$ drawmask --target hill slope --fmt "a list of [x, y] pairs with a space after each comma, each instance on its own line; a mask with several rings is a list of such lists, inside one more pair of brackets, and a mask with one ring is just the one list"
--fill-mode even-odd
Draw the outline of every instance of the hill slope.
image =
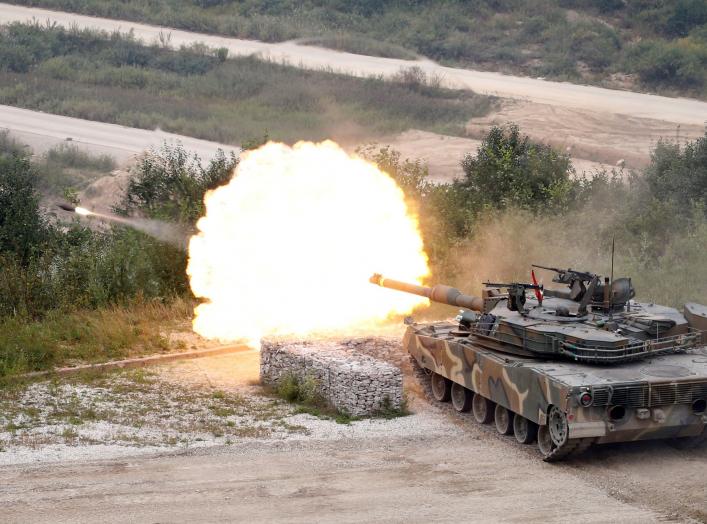
[[707, 3], [702, 0], [679, 0], [671, 2], [656, 0], [535, 0], [528, 2], [516, 0], [416, 0], [411, 2], [364, 0], [272, 0], [267, 2], [215, 0], [154, 0], [148, 3], [137, 0], [16, 0], [12, 3], [157, 24], [184, 29], [273, 42], [302, 38], [316, 44], [359, 53], [408, 59], [416, 53], [453, 65], [633, 89], [642, 89], [704, 97], [707, 65]]

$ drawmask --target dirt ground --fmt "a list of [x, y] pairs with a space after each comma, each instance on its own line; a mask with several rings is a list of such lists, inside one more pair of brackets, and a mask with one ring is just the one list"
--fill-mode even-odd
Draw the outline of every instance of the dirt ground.
[[[301, 414], [297, 420], [311, 430], [254, 438], [240, 438], [225, 446], [217, 442], [199, 447], [151, 450], [125, 447], [120, 455], [106, 460], [100, 452], [65, 461], [59, 456], [38, 463], [27, 459], [0, 467], [0, 499], [4, 522], [151, 521], [268, 522], [401, 522], [405, 521], [530, 522], [707, 522], [707, 487], [704, 481], [707, 449], [680, 452], [662, 443], [638, 443], [600, 447], [571, 462], [549, 465], [539, 460], [534, 446], [520, 446], [511, 438], [499, 438], [491, 427], [475, 425], [469, 415], [458, 415], [446, 405], [433, 404], [412, 393], [410, 416], [392, 420], [356, 421], [347, 426]], [[158, 370], [161, 379], [188, 389], [243, 393], [257, 380], [257, 353], [244, 353], [169, 364]]]
[[473, 137], [479, 137], [484, 134], [490, 125], [514, 122], [534, 140], [564, 149], [574, 158], [613, 165], [621, 161], [625, 162], [626, 167], [634, 169], [644, 167], [650, 162], [650, 152], [661, 138], [682, 143], [698, 138], [705, 133], [705, 125], [678, 124], [667, 120], [643, 118], [601, 111], [534, 103], [517, 100], [504, 100], [498, 110], [484, 117], [472, 120], [467, 126], [467, 132]]
[[471, 120], [467, 125], [468, 137], [453, 137], [417, 130], [411, 130], [381, 141], [399, 151], [404, 158], [420, 159], [428, 163], [431, 181], [447, 182], [462, 175], [460, 162], [467, 153], [475, 153], [480, 144], [480, 140], [492, 125], [518, 124], [521, 130], [536, 142], [548, 144], [570, 155], [577, 175], [616, 170], [626, 173], [632, 170], [640, 170], [650, 163], [650, 154], [660, 139], [683, 144], [704, 135], [705, 126], [691, 125], [680, 125], [667, 121], [541, 104], [526, 101], [503, 99], [489, 115]]

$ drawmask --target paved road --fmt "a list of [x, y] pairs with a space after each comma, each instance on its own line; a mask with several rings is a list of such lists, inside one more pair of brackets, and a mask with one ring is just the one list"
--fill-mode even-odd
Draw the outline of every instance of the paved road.
[[430, 61], [415, 62], [345, 53], [288, 42], [275, 44], [202, 34], [162, 27], [5, 4], [0, 4], [0, 23], [23, 22], [33, 19], [55, 23], [60, 25], [122, 32], [133, 31], [135, 37], [147, 42], [159, 42], [160, 35], [169, 36], [169, 44], [176, 47], [200, 42], [212, 47], [226, 47], [231, 55], [244, 55], [259, 54], [270, 59], [308, 68], [330, 68], [358, 76], [395, 74], [401, 68], [417, 65], [427, 72], [439, 76], [449, 84], [478, 92], [563, 107], [661, 120], [678, 124], [704, 125], [707, 120], [707, 102], [681, 98], [673, 98], [521, 77], [440, 66]]
[[111, 154], [121, 161], [150, 148], [159, 148], [164, 142], [171, 143], [181, 142], [187, 151], [194, 152], [204, 160], [210, 160], [219, 148], [227, 152], [232, 151], [238, 154], [239, 148], [166, 132], [145, 130], [57, 115], [0, 105], [0, 130], [5, 129], [10, 130], [13, 136], [32, 147], [35, 152], [40, 152], [70, 138], [72, 143], [82, 146], [86, 146], [93, 151]]

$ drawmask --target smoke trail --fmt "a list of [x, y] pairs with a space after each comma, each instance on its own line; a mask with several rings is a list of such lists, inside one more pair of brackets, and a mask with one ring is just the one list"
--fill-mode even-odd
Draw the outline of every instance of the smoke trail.
[[184, 251], [187, 251], [188, 240], [194, 231], [178, 224], [166, 222], [160, 220], [139, 218], [132, 218], [94, 212], [81, 207], [77, 207], [62, 205], [58, 206], [65, 210], [74, 212], [82, 216], [93, 217], [102, 220], [123, 225], [142, 232], [159, 240], [174, 246]]

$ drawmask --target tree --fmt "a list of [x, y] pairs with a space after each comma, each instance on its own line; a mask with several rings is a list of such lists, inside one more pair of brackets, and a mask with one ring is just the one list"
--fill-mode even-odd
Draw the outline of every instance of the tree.
[[702, 0], [678, 0], [672, 10], [672, 14], [669, 16], [664, 25], [664, 32], [671, 37], [679, 37], [686, 36], [692, 28], [697, 27], [703, 24], [707, 23], [707, 4]]
[[652, 154], [652, 161], [646, 172], [646, 178], [652, 193], [658, 199], [673, 199], [681, 209], [689, 209], [691, 203], [701, 203], [707, 210], [707, 131], [704, 136], [682, 147], [678, 144], [663, 141], [659, 142]]
[[569, 157], [554, 150], [546, 145], [530, 143], [528, 136], [522, 136], [517, 125], [510, 125], [506, 127], [494, 126], [484, 138], [475, 155], [467, 154], [461, 163], [465, 175], [459, 184], [469, 192], [470, 205], [497, 208], [512, 206], [534, 210], [563, 207], [569, 203], [578, 186], [569, 176], [574, 172]]
[[151, 218], [173, 221], [185, 224], [194, 224], [204, 213], [203, 200], [206, 192], [229, 181], [239, 160], [232, 154], [227, 156], [221, 150], [205, 168], [197, 155], [192, 156], [180, 145], [172, 146], [165, 144], [160, 151], [153, 151], [143, 156], [134, 170], [134, 176], [130, 179], [122, 204], [115, 209], [118, 213], [127, 214], [133, 211], [138, 211]]
[[25, 266], [32, 257], [40, 251], [49, 234], [49, 227], [39, 211], [39, 197], [36, 191], [36, 174], [27, 155], [14, 153], [7, 155], [0, 154], [0, 254], [12, 254]]

